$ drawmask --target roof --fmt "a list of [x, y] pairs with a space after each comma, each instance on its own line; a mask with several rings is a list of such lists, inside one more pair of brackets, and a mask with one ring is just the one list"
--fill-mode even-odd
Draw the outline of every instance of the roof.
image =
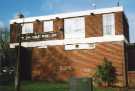
[[14, 19], [10, 21], [10, 24], [12, 24], [16, 22], [17, 23], [34, 22], [33, 21], [37, 20], [37, 19], [41, 21], [48, 20], [56, 19], [57, 17], [62, 18], [78, 17], [81, 16], [90, 15], [92, 13], [97, 14], [108, 13], [115, 12], [119, 12], [124, 10], [122, 6], [120, 6], [118, 7], [105, 8], [90, 10], [81, 11], [75, 12], [63, 13], [51, 15], [43, 16], [31, 17], [18, 19]]

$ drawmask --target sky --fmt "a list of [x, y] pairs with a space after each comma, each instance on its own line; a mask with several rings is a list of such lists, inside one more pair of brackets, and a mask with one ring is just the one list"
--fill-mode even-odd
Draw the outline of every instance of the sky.
[[0, 26], [5, 27], [9, 27], [9, 21], [14, 18], [17, 12], [21, 12], [23, 13], [25, 17], [40, 16], [52, 14], [68, 12], [78, 11], [87, 10], [93, 9], [92, 4], [95, 3], [97, 9], [100, 8], [106, 8], [116, 6], [118, 1], [120, 2], [120, 6], [121, 4], [124, 8], [124, 11], [127, 17], [129, 22], [130, 32], [130, 42], [134, 43], [135, 41], [135, 0], [0, 0]]

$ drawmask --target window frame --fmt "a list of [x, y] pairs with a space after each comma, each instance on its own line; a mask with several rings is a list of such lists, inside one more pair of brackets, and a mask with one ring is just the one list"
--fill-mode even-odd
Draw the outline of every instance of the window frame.
[[[69, 39], [78, 38], [85, 38], [85, 17], [72, 17], [74, 18], [70, 18], [64, 19], [64, 33], [65, 39]], [[75, 32], [75, 29], [76, 31], [78, 27], [79, 32]], [[79, 22], [74, 22], [76, 21], [81, 21]], [[78, 25], [79, 23], [80, 25], [81, 26]], [[76, 25], [76, 29], [75, 27]]]
[[[48, 20], [48, 21], [45, 21], [43, 22], [43, 32], [53, 32], [53, 25], [54, 23], [53, 23], [53, 20]], [[46, 27], [47, 26], [47, 28]], [[50, 27], [48, 28], [48, 27]], [[51, 25], [50, 24], [51, 24]], [[49, 29], [49, 30], [48, 30]]]
[[[113, 13], [109, 13], [107, 14], [103, 14], [102, 16], [103, 20], [102, 18], [103, 22], [103, 36], [111, 36], [115, 35], [115, 14]], [[107, 31], [107, 29], [108, 29], [108, 30]], [[107, 32], [108, 32], [108, 33], [107, 34]]]
[[[33, 23], [25, 23], [23, 24], [22, 25], [22, 34], [33, 33], [34, 31], [33, 32], [34, 26], [33, 28]], [[29, 31], [27, 30], [30, 29]], [[29, 27], [28, 28], [28, 26], [29, 26]]]

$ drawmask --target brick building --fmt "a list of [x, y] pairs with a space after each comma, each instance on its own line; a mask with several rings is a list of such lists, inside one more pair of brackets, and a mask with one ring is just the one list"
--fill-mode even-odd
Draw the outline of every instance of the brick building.
[[[127, 84], [127, 46], [129, 39], [128, 21], [124, 13], [123, 7], [114, 7], [110, 8], [106, 8], [100, 9], [90, 10], [75, 12], [59, 14], [44, 16], [33, 17], [14, 19], [10, 21], [11, 36], [10, 47], [13, 48], [18, 45], [18, 40], [17, 36], [18, 30], [18, 26], [22, 26], [22, 36], [21, 34], [22, 42], [22, 46], [26, 48], [30, 48], [31, 55], [28, 59], [28, 53], [24, 52], [22, 56], [22, 62], [29, 62], [31, 71], [31, 75], [33, 80], [43, 80], [48, 79], [50, 80], [54, 78], [60, 80], [65, 80], [72, 76], [81, 77], [92, 77], [95, 72], [97, 65], [101, 64], [104, 58], [105, 58], [112, 62], [114, 67], [116, 68], [117, 79], [116, 84], [118, 86], [126, 86]], [[25, 71], [29, 71], [26, 68]]]

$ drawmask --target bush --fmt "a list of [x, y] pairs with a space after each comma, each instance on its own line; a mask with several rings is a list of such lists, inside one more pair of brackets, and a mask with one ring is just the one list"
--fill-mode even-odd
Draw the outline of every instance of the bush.
[[96, 74], [96, 79], [95, 80], [99, 83], [97, 84], [102, 84], [103, 86], [103, 83], [105, 87], [106, 86], [112, 85], [112, 84], [115, 80], [116, 78], [115, 69], [112, 65], [112, 62], [108, 61], [105, 57], [104, 60], [102, 64], [98, 66], [97, 65]]

